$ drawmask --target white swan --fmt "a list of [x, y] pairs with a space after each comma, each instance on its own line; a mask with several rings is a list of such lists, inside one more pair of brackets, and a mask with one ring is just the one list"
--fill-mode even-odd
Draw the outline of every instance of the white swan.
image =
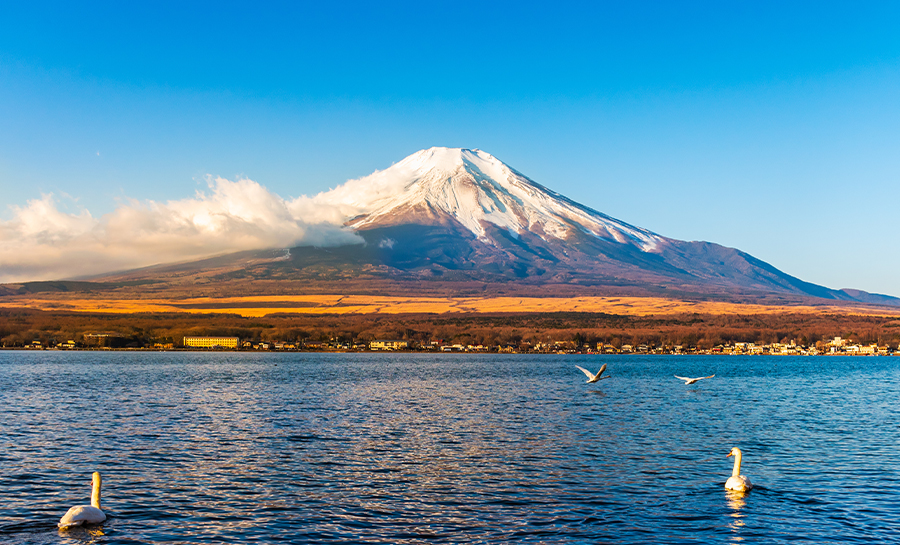
[[592, 373], [586, 369], [577, 365], [575, 366], [579, 369], [588, 377], [587, 383], [591, 383], [596, 382], [603, 379], [610, 378], [610, 376], [601, 377], [607, 366], [605, 362], [596, 374]]
[[742, 453], [740, 449], [735, 447], [731, 451], [726, 457], [735, 456], [735, 461], [732, 476], [726, 481], [725, 486], [726, 489], [742, 492], [748, 491], [752, 488], [752, 484], [749, 478], [740, 474], [741, 463], [742, 459]]
[[101, 488], [101, 477], [98, 471], [92, 474], [92, 484], [91, 505], [83, 505], [71, 507], [67, 512], [60, 520], [58, 527], [63, 529], [84, 524], [99, 524], [106, 520], [106, 516], [100, 508]]
[[707, 379], [715, 377], [715, 375], [712, 375], [704, 377], [691, 378], [678, 376], [676, 374], [675, 378], [685, 381], [685, 384], [688, 385], [692, 384], [700, 380]]

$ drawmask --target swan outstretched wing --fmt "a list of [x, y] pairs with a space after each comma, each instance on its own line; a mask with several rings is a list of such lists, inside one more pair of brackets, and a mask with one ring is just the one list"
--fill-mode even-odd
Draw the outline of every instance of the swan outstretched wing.
[[675, 378], [685, 381], [686, 384], [691, 384], [701, 380], [715, 377], [715, 375], [712, 375], [704, 377], [691, 378], [687, 377], [683, 377], [675, 375]]
[[598, 376], [598, 377], [603, 374], [607, 367], [607, 363], [604, 363], [600, 368], [596, 376]]
[[[575, 365], [575, 367], [582, 371], [588, 378], [589, 379], [593, 379], [595, 375], [594, 375], [589, 371], [581, 366]], [[605, 367], [605, 363], [603, 367], [604, 369]], [[602, 368], [601, 371], [602, 373]]]

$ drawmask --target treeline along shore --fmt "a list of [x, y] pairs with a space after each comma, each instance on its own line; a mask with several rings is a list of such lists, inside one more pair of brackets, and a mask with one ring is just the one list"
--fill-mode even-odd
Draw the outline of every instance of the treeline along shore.
[[357, 350], [386, 349], [383, 340], [403, 341], [386, 347], [392, 349], [458, 351], [619, 353], [892, 354], [900, 349], [900, 318], [893, 316], [836, 314], [777, 313], [728, 315], [695, 313], [637, 316], [584, 312], [441, 314], [389, 314], [297, 315], [273, 313], [259, 318], [226, 314], [148, 313], [120, 314], [65, 312], [0, 308], [0, 348], [115, 349], [184, 349], [185, 336], [238, 337], [240, 350]]

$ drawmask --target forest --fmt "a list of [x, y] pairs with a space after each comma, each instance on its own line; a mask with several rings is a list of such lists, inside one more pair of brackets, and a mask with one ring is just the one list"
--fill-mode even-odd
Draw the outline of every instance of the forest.
[[774, 313], [729, 315], [692, 313], [649, 316], [635, 316], [582, 312], [475, 314], [375, 314], [329, 315], [275, 314], [251, 318], [227, 314], [153, 313], [117, 314], [61, 312], [20, 309], [0, 309], [0, 346], [10, 348], [26, 346], [37, 341], [46, 347], [72, 341], [87, 346], [86, 336], [106, 335], [116, 340], [116, 347], [181, 346], [183, 336], [237, 336], [243, 341], [304, 343], [336, 341], [365, 343], [377, 339], [400, 339], [422, 344], [438, 341], [449, 344], [500, 346], [561, 342], [590, 345], [600, 342], [619, 347], [624, 344], [656, 346], [679, 345], [703, 349], [734, 342], [765, 344], [795, 341], [798, 345], [811, 346], [838, 336], [862, 344], [878, 343], [896, 349], [900, 340], [900, 317], [839, 314]]

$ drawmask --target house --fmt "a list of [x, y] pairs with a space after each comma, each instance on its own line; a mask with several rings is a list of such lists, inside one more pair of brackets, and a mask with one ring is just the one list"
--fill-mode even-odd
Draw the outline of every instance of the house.
[[865, 346], [860, 346], [858, 353], [862, 355], [874, 355], [878, 352], [878, 348], [877, 344], [873, 344]]

